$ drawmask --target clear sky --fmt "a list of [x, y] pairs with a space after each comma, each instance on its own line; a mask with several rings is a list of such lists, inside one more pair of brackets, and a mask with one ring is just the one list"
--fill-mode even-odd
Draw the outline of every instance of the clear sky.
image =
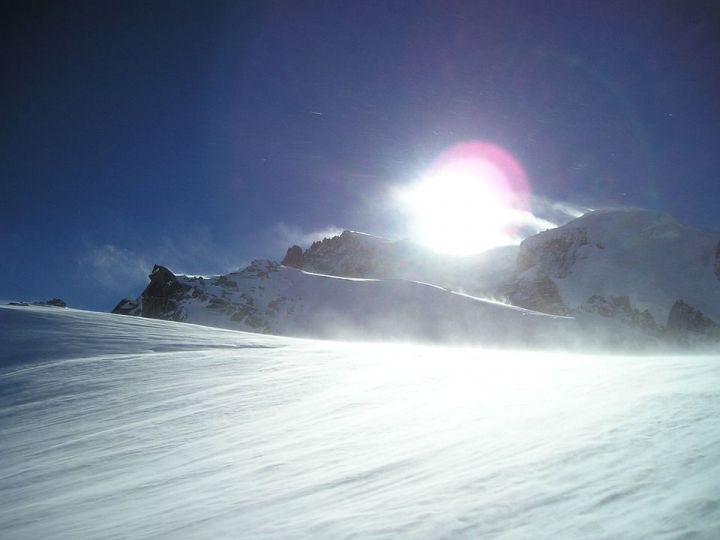
[[397, 237], [404, 235], [402, 219], [387, 193], [413, 180], [443, 149], [466, 140], [484, 140], [503, 147], [523, 165], [534, 197], [589, 206], [632, 205], [667, 211], [689, 224], [720, 229], [720, 8], [716, 2], [660, 1], [362, 1], [324, 2], [102, 2], [18, 2], [5, 7], [1, 18], [2, 104], [0, 179], [0, 298], [36, 300], [60, 295], [72, 306], [108, 310], [123, 296], [138, 294], [154, 261], [191, 274], [233, 270], [257, 257], [281, 258], [287, 245], [338, 227]]

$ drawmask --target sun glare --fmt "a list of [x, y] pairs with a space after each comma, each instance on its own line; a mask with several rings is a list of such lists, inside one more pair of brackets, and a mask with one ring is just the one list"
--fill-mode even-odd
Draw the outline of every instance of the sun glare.
[[517, 226], [522, 215], [527, 209], [529, 191], [524, 171], [514, 158], [498, 146], [481, 142], [467, 142], [455, 146], [441, 154], [417, 183], [400, 190], [397, 194], [401, 206], [409, 217], [410, 236], [416, 241], [438, 252], [461, 255], [470, 255], [498, 246], [518, 243]]

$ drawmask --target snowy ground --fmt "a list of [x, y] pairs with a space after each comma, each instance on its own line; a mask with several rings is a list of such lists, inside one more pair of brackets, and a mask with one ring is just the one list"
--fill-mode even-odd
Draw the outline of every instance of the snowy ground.
[[158, 537], [313, 538], [720, 538], [720, 357], [587, 357], [396, 345], [358, 345], [260, 336], [179, 324], [58, 308], [0, 308], [0, 537], [4, 539]]

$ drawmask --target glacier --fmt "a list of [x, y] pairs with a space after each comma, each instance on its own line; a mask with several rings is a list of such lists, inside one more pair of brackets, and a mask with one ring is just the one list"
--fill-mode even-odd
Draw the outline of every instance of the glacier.
[[290, 338], [233, 331], [174, 322], [47, 307], [1, 307], [0, 320], [0, 537], [10, 539], [43, 538], [486, 538], [588, 538], [720, 538], [720, 355], [586, 355], [397, 343], [361, 343]]

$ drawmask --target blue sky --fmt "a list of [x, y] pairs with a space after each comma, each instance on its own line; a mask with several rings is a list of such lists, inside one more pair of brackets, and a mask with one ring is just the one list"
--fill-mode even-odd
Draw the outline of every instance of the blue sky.
[[535, 197], [587, 206], [632, 205], [667, 211], [689, 224], [718, 229], [720, 192], [720, 20], [715, 2], [548, 2], [327, 2], [14, 2], [2, 21], [2, 159], [0, 163], [0, 243], [0, 298], [36, 300], [58, 295], [75, 307], [108, 310], [123, 296], [138, 294], [154, 261], [191, 274], [232, 270], [257, 257], [282, 257], [286, 246], [340, 227], [395, 237], [404, 235], [402, 217], [389, 201], [388, 191], [413, 180], [445, 147], [474, 138], [503, 146], [524, 165]]

